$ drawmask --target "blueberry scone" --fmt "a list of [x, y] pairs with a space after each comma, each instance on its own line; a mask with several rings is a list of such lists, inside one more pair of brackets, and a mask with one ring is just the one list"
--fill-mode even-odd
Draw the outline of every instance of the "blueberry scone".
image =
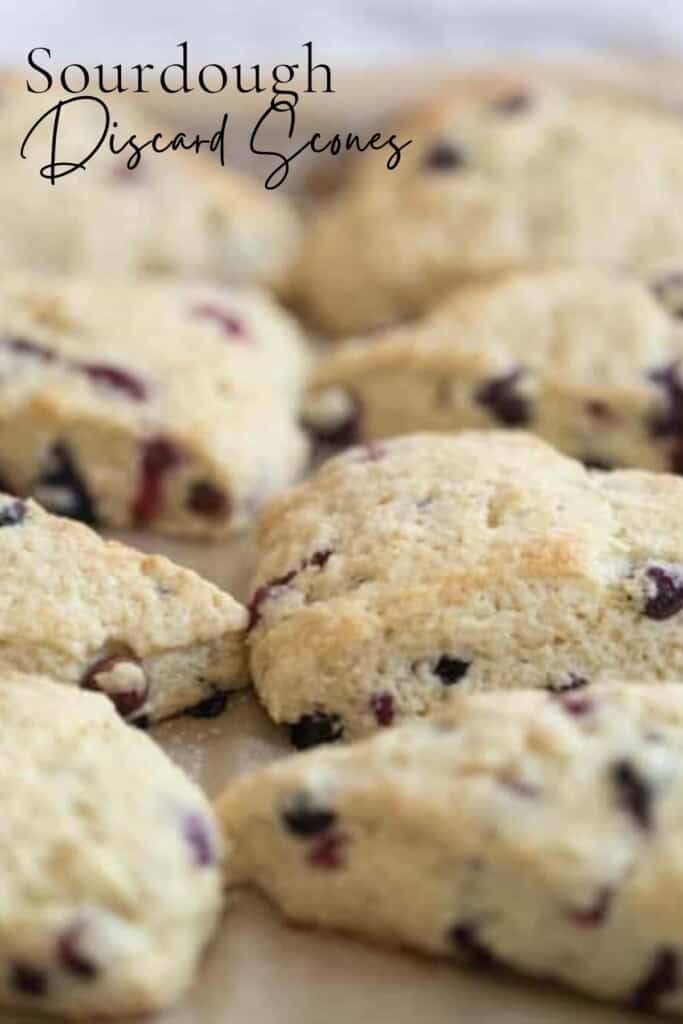
[[172, 1003], [191, 983], [200, 955], [216, 923], [221, 905], [220, 867], [222, 847], [211, 809], [203, 795], [147, 736], [121, 722], [102, 695], [66, 690], [45, 678], [0, 671], [0, 715], [3, 725], [0, 765], [4, 837], [0, 853], [1, 908], [0, 913], [0, 1001], [5, 1005], [75, 1017], [114, 1016], [151, 1010]]
[[580, 95], [558, 89], [494, 78], [460, 89], [433, 102], [398, 133], [401, 140], [412, 139], [395, 170], [387, 170], [385, 153], [362, 158], [348, 182], [311, 221], [290, 284], [294, 298], [321, 328], [333, 334], [353, 333], [419, 314], [452, 287], [520, 268], [565, 264], [636, 268], [640, 272], [671, 270], [679, 265], [683, 246], [683, 213], [677, 199], [683, 184], [683, 128], [679, 116], [637, 101], [594, 93]]
[[102, 525], [148, 527], [162, 532], [203, 537], [221, 536], [246, 524], [263, 499], [299, 475], [307, 456], [307, 442], [297, 420], [307, 358], [303, 341], [293, 321], [261, 293], [244, 289], [232, 292], [206, 285], [158, 282], [101, 283], [88, 279], [44, 279], [19, 274], [6, 277], [0, 284], [0, 473], [6, 490], [33, 495], [52, 511]]
[[289, 724], [294, 745], [303, 747], [340, 738], [355, 738], [408, 717], [433, 714], [451, 699], [456, 689], [558, 688], [617, 675], [626, 680], [683, 681], [683, 478], [634, 470], [593, 472], [532, 436], [513, 431], [413, 435], [356, 448], [327, 462], [314, 478], [272, 502], [261, 523], [259, 564], [250, 603], [250, 653], [253, 682], [273, 720]]
[[161, 556], [144, 554], [112, 541], [108, 542], [83, 525], [48, 514], [35, 503], [0, 494], [0, 560], [3, 582], [0, 597], [0, 671], [15, 670], [45, 674], [58, 682], [107, 694], [123, 718], [142, 725], [191, 707], [221, 691], [235, 690], [248, 684], [243, 642], [248, 613], [230, 595]]
[[683, 1013], [683, 925], [678, 900], [683, 884], [683, 712], [678, 686], [634, 686], [594, 686], [562, 694], [528, 692], [461, 696], [442, 719], [412, 723], [345, 749], [323, 749], [284, 760], [232, 785], [216, 805], [229, 847], [228, 883], [255, 882], [295, 921], [336, 928], [489, 968], [503, 966], [643, 1010]]
[[[69, 97], [53, 90], [46, 94], [29, 94], [25, 82], [0, 75], [0, 158], [3, 172], [0, 184], [0, 268], [22, 267], [60, 273], [86, 272], [107, 275], [169, 274], [278, 285], [295, 251], [299, 234], [298, 218], [284, 197], [265, 191], [260, 183], [220, 166], [217, 153], [169, 151], [157, 153], [146, 147], [138, 167], [128, 171], [127, 160], [134, 154], [130, 146], [118, 155], [110, 152], [101, 99], [93, 95]], [[109, 129], [120, 148], [133, 132], [140, 144], [161, 132], [161, 145], [168, 145], [178, 129], [159, 122], [155, 115], [147, 122], [143, 103], [108, 95]], [[83, 169], [58, 177], [53, 185], [40, 171], [50, 162], [55, 122], [49, 111], [66, 98], [57, 129], [56, 156], [60, 174], [68, 161], [87, 160]], [[21, 144], [34, 125], [33, 130], [20, 155]], [[101, 138], [100, 150], [87, 159]]]
[[649, 288], [635, 278], [595, 270], [521, 271], [492, 284], [463, 287], [419, 323], [341, 346], [317, 366], [307, 401], [306, 421], [313, 434], [325, 442], [350, 443], [417, 431], [493, 427], [527, 427], [569, 454], [596, 466], [632, 466], [683, 473], [683, 274], [664, 275]]

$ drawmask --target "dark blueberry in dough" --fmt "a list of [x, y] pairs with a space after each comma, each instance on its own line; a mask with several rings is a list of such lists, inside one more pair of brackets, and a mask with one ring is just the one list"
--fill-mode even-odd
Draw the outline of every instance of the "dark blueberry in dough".
[[58, 941], [58, 959], [61, 966], [68, 972], [84, 980], [93, 980], [99, 972], [97, 965], [84, 952], [81, 948], [81, 938], [84, 926], [82, 922], [78, 921], [63, 932]]
[[645, 779], [641, 776], [634, 765], [627, 759], [617, 761], [612, 765], [611, 772], [612, 783], [616, 791], [617, 801], [621, 809], [625, 811], [632, 816], [639, 827], [647, 832], [653, 827], [652, 806], [652, 789]]
[[23, 995], [34, 997], [41, 997], [47, 995], [48, 985], [48, 977], [46, 971], [25, 962], [16, 961], [10, 967], [10, 984], [15, 990]]
[[310, 565], [322, 569], [326, 564], [333, 553], [332, 549], [322, 549], [314, 552], [304, 563], [303, 568], [305, 568]]
[[289, 724], [289, 733], [292, 744], [298, 749], [306, 749], [324, 743], [334, 742], [341, 738], [343, 731], [343, 725], [339, 716], [317, 711], [311, 714], [304, 714], [298, 721]]
[[463, 660], [444, 655], [439, 658], [434, 668], [434, 672], [439, 678], [443, 684], [449, 686], [459, 682], [466, 674], [470, 667], [471, 663]]
[[205, 518], [220, 519], [226, 518], [230, 510], [230, 503], [225, 493], [211, 483], [204, 481], [198, 481], [191, 486], [187, 501], [188, 508], [197, 514]]
[[647, 971], [634, 990], [630, 1001], [632, 1006], [639, 1011], [647, 1012], [656, 1011], [661, 998], [676, 990], [679, 983], [679, 960], [677, 952], [669, 947], [661, 947], [655, 951], [652, 961]]
[[189, 813], [184, 817], [182, 828], [183, 834], [192, 851], [195, 864], [199, 867], [206, 867], [212, 865], [216, 858], [213, 840], [209, 827], [205, 819], [199, 813]]
[[31, 357], [44, 362], [54, 362], [57, 358], [56, 353], [47, 346], [18, 337], [3, 338], [2, 345], [17, 354]]
[[565, 679], [549, 683], [546, 688], [551, 694], [556, 694], [583, 688], [589, 685], [589, 681], [585, 678], [574, 673], [569, 673]]
[[608, 460], [596, 455], [588, 455], [582, 457], [581, 460], [585, 468], [590, 470], [609, 471], [614, 468], [613, 464]]
[[672, 437], [680, 437], [683, 433], [683, 386], [679, 373], [680, 365], [677, 361], [666, 366], [651, 371], [648, 376], [662, 391], [666, 407], [664, 411], [658, 412], [650, 417], [648, 424], [650, 435], [655, 438]]
[[37, 500], [51, 512], [79, 520], [89, 525], [97, 525], [94, 503], [78, 470], [68, 448], [64, 443], [58, 442], [49, 451], [46, 462], [46, 468], [34, 482], [32, 490]]
[[169, 472], [180, 465], [183, 460], [182, 452], [174, 442], [162, 436], [148, 439], [143, 445], [142, 449], [138, 489], [134, 501], [132, 511], [133, 519], [137, 525], [144, 526], [159, 516], [163, 509], [163, 479]]
[[257, 625], [260, 619], [260, 609], [262, 604], [271, 597], [273, 591], [279, 587], [285, 586], [291, 582], [297, 574], [297, 570], [291, 570], [279, 577], [274, 578], [267, 583], [257, 588], [252, 597], [248, 605], [249, 617], [247, 631], [249, 631]]
[[493, 110], [497, 113], [505, 115], [514, 115], [527, 112], [532, 107], [532, 98], [529, 93], [519, 90], [520, 91], [511, 92], [494, 101], [493, 106]]
[[523, 426], [529, 424], [531, 420], [531, 409], [529, 400], [517, 390], [517, 385], [524, 372], [523, 368], [519, 367], [506, 374], [492, 379], [484, 383], [476, 393], [475, 400], [481, 405], [485, 407], [496, 420], [508, 426]]
[[218, 717], [225, 711], [228, 695], [226, 691], [218, 691], [199, 702], [192, 707], [186, 710], [185, 714], [191, 717], [201, 719]]
[[656, 566], [650, 566], [645, 573], [646, 579], [654, 585], [655, 593], [647, 598], [643, 610], [644, 615], [658, 621], [663, 621], [675, 615], [683, 609], [683, 567], [678, 570]]
[[395, 713], [394, 700], [392, 695], [386, 692], [372, 695], [370, 706], [377, 724], [382, 727], [387, 727], [393, 724]]
[[[119, 714], [125, 719], [131, 719], [146, 703], [149, 691], [149, 686], [145, 671], [140, 660], [130, 653], [106, 655], [91, 665], [81, 682], [82, 688], [99, 691], [104, 694], [111, 700]], [[121, 680], [125, 671], [125, 690], [121, 684]]]
[[437, 140], [425, 154], [423, 165], [426, 169], [433, 171], [450, 171], [459, 170], [467, 164], [467, 159], [464, 148], [459, 144], [443, 140]]
[[150, 716], [146, 714], [137, 717], [129, 721], [128, 724], [143, 731], [150, 729], [151, 721]]
[[594, 927], [600, 925], [606, 918], [611, 908], [613, 897], [613, 890], [609, 887], [605, 886], [599, 890], [592, 904], [584, 908], [571, 908], [568, 912], [568, 916], [573, 923], [580, 927]]
[[481, 940], [477, 924], [470, 921], [464, 921], [456, 924], [450, 929], [449, 936], [451, 942], [471, 963], [480, 968], [489, 968], [497, 966], [498, 962], [496, 957]]
[[0, 527], [11, 526], [20, 524], [24, 520], [26, 513], [26, 505], [18, 499], [10, 502], [0, 508]]
[[148, 389], [145, 382], [128, 371], [107, 364], [84, 363], [79, 365], [79, 369], [95, 384], [99, 384], [116, 391], [120, 391], [128, 397], [136, 401], [144, 401], [148, 395]]
[[336, 813], [329, 809], [316, 805], [307, 793], [303, 792], [294, 797], [290, 804], [282, 813], [282, 820], [287, 830], [295, 835], [302, 837], [310, 837], [324, 832], [334, 825], [337, 819]]
[[657, 279], [652, 285], [652, 291], [656, 297], [673, 317], [678, 318], [683, 317], [683, 272], [675, 271], [666, 274]]

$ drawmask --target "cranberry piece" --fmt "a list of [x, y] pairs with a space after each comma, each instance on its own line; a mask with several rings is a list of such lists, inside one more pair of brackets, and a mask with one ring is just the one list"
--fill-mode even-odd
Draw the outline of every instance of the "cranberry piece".
[[226, 691], [216, 691], [216, 692], [185, 711], [186, 715], [197, 719], [214, 718], [219, 716], [225, 711], [228, 695]]
[[137, 525], [143, 526], [159, 516], [163, 507], [163, 479], [167, 473], [182, 463], [184, 457], [176, 443], [160, 435], [147, 441], [143, 444], [139, 485], [132, 511], [134, 520]]
[[654, 594], [648, 596], [642, 612], [648, 617], [654, 620], [663, 621], [675, 615], [683, 609], [683, 567], [675, 570], [658, 566], [650, 566], [645, 573], [645, 578], [653, 585]]
[[683, 272], [675, 271], [664, 275], [656, 280], [652, 285], [652, 290], [655, 296], [673, 317], [678, 318], [683, 317]]
[[281, 576], [273, 579], [267, 583], [257, 588], [248, 604], [249, 618], [247, 630], [248, 632], [256, 626], [260, 620], [260, 609], [262, 604], [271, 597], [274, 590], [281, 586], [285, 586], [291, 582], [297, 574], [297, 570], [291, 570]]
[[4, 506], [0, 508], [0, 527], [17, 525], [23, 522], [26, 515], [26, 506], [21, 500], [17, 499], [8, 503]]
[[296, 722], [289, 724], [289, 734], [291, 742], [296, 749], [306, 749], [324, 743], [334, 742], [340, 739], [343, 733], [343, 725], [338, 715], [318, 711], [301, 716]]
[[124, 393], [130, 398], [136, 401], [144, 401], [148, 396], [148, 387], [144, 381], [125, 370], [104, 364], [84, 363], [79, 365], [79, 369], [93, 382]]
[[48, 983], [47, 972], [23, 961], [17, 961], [11, 964], [10, 981], [13, 988], [23, 995], [34, 997], [41, 997], [47, 995]]
[[129, 654], [113, 654], [99, 659], [89, 668], [81, 683], [83, 689], [95, 690], [104, 694], [111, 700], [119, 714], [125, 719], [131, 718], [146, 702], [150, 690], [144, 669], [140, 660]]
[[594, 901], [590, 906], [581, 908], [570, 908], [568, 911], [568, 916], [573, 923], [580, 927], [593, 927], [597, 926], [603, 922], [607, 916], [611, 907], [613, 899], [613, 890], [609, 887], [605, 886], [599, 890]]
[[450, 930], [449, 935], [450, 940], [457, 948], [462, 955], [471, 963], [480, 968], [489, 968], [498, 966], [499, 962], [493, 953], [481, 940], [478, 925], [470, 920], [455, 924]]
[[631, 1003], [634, 1008], [644, 1012], [657, 1010], [660, 999], [664, 996], [676, 990], [679, 983], [679, 959], [677, 953], [671, 947], [661, 947], [655, 951], [652, 962], [647, 972], [637, 985], [631, 997]]
[[68, 447], [64, 443], [58, 442], [48, 452], [45, 469], [33, 484], [32, 490], [39, 502], [53, 513], [77, 519], [89, 525], [98, 525], [93, 501], [77, 468]]
[[551, 694], [556, 694], [583, 688], [589, 685], [588, 680], [584, 677], [577, 675], [573, 673], [569, 673], [566, 680], [562, 680], [548, 684], [546, 688]]
[[54, 362], [57, 358], [56, 354], [47, 346], [21, 338], [6, 338], [2, 340], [2, 345], [17, 354], [29, 356], [44, 362]]
[[485, 382], [475, 395], [475, 400], [484, 407], [499, 421], [508, 426], [521, 426], [529, 424], [531, 420], [531, 412], [529, 400], [515, 389], [525, 370], [519, 367], [508, 373]]
[[346, 836], [337, 832], [331, 832], [316, 839], [308, 852], [307, 861], [312, 866], [325, 869], [336, 869], [345, 865], [345, 847], [348, 840]]
[[497, 113], [504, 115], [514, 115], [527, 112], [532, 107], [532, 98], [528, 93], [520, 90], [505, 95], [493, 102], [493, 110]]
[[227, 497], [223, 491], [206, 481], [198, 481], [191, 486], [187, 502], [189, 508], [197, 514], [204, 517], [217, 519], [224, 518], [229, 514], [230, 504]]
[[615, 789], [619, 806], [633, 817], [638, 826], [645, 831], [650, 831], [653, 825], [652, 806], [652, 789], [629, 760], [625, 759], [616, 762], [611, 769], [611, 775], [612, 783]]
[[217, 306], [210, 303], [206, 303], [194, 307], [192, 312], [195, 317], [214, 321], [220, 328], [223, 333], [233, 338], [239, 337], [244, 338], [244, 329], [242, 324], [239, 319], [221, 309]]
[[464, 148], [459, 144], [442, 140], [438, 140], [433, 144], [424, 157], [423, 166], [427, 169], [433, 171], [449, 171], [458, 170], [466, 165], [467, 160]]
[[301, 793], [296, 796], [289, 807], [282, 812], [282, 819], [288, 831], [299, 837], [311, 837], [326, 831], [334, 825], [337, 819], [336, 813], [326, 808], [315, 805], [307, 793]]
[[449, 686], [459, 682], [466, 675], [472, 663], [470, 662], [444, 655], [439, 658], [434, 669], [434, 674], [438, 676], [443, 685]]
[[197, 867], [206, 867], [212, 865], [215, 861], [216, 857], [213, 840], [207, 821], [199, 814], [190, 812], [183, 820], [183, 834], [193, 853], [194, 861]]
[[573, 690], [566, 690], [557, 694], [558, 701], [567, 712], [572, 715], [578, 717], [592, 713], [595, 707], [594, 699], [582, 693], [577, 693]]
[[526, 798], [531, 798], [537, 796], [539, 792], [538, 788], [527, 782], [515, 776], [507, 774], [503, 774], [496, 779], [502, 786], [518, 796]]
[[84, 980], [93, 980], [99, 972], [99, 968], [81, 947], [84, 928], [83, 922], [78, 921], [65, 930], [59, 938], [57, 947], [58, 951], [58, 958], [61, 965], [68, 972]]
[[388, 727], [392, 725], [395, 715], [394, 699], [390, 693], [384, 692], [372, 696], [370, 706], [378, 725], [382, 727]]

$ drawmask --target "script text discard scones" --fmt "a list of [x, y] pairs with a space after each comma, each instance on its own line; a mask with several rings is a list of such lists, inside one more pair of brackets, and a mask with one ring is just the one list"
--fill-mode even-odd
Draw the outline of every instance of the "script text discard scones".
[[274, 721], [290, 723], [294, 744], [304, 746], [341, 737], [353, 738], [409, 717], [432, 714], [449, 701], [457, 689], [563, 688], [604, 676], [683, 683], [683, 481], [675, 476], [634, 471], [592, 472], [532, 436], [510, 431], [484, 431], [453, 435], [427, 434], [371, 443], [329, 461], [313, 479], [273, 502], [261, 523], [259, 564], [250, 603], [251, 668], [257, 690]]
[[3, 733], [0, 761], [4, 840], [0, 850], [1, 909], [0, 914], [0, 1002], [25, 1010], [87, 1018], [143, 1012], [168, 1005], [189, 986], [199, 957], [216, 923], [221, 904], [220, 881], [221, 846], [211, 810], [202, 794], [146, 736], [122, 723], [104, 697], [58, 686], [46, 679], [0, 671], [0, 713]]
[[683, 924], [679, 903], [683, 882], [683, 713], [679, 686], [637, 686], [580, 688], [560, 695], [535, 692], [461, 696], [442, 720], [415, 722], [346, 749], [322, 749], [282, 761], [234, 784], [217, 803], [230, 851], [228, 883], [254, 882], [294, 921], [346, 930], [489, 969], [510, 968], [643, 1010], [683, 1013]]

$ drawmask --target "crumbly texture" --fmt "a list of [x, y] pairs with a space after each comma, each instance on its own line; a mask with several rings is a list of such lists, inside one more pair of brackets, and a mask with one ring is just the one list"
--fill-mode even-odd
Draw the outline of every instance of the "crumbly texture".
[[678, 686], [595, 686], [556, 696], [534, 692], [461, 696], [443, 720], [412, 723], [348, 748], [320, 750], [279, 762], [232, 785], [216, 804], [229, 848], [228, 883], [255, 882], [294, 921], [340, 929], [489, 968], [499, 966], [563, 983], [598, 997], [623, 1002], [641, 1010], [683, 1013], [683, 926], [676, 896], [683, 881], [683, 712]]
[[581, 95], [523, 82], [494, 78], [455, 90], [431, 104], [398, 131], [400, 142], [411, 139], [397, 168], [386, 170], [386, 151], [362, 158], [348, 182], [311, 220], [290, 285], [295, 300], [322, 329], [334, 334], [354, 333], [419, 314], [452, 287], [520, 268], [565, 264], [636, 268], [639, 273], [679, 269], [683, 242], [683, 212], [677, 200], [683, 187], [683, 127], [678, 116], [634, 100], [595, 94]]
[[228, 594], [163, 557], [143, 554], [115, 542], [106, 542], [85, 526], [48, 514], [35, 503], [0, 494], [0, 560], [3, 582], [0, 598], [0, 671], [40, 672], [61, 683], [107, 693], [123, 717], [144, 724], [190, 707], [217, 692], [237, 689], [248, 684], [244, 645], [247, 611]]
[[191, 984], [200, 955], [217, 921], [221, 905], [222, 846], [211, 809], [203, 795], [149, 738], [119, 720], [108, 701], [99, 695], [66, 690], [43, 678], [3, 671], [0, 683], [0, 714], [3, 725], [0, 772], [4, 842], [0, 845], [0, 882], [3, 896], [0, 912], [0, 1002], [13, 1007], [89, 1019], [148, 1011], [172, 1003]]
[[460, 690], [554, 687], [616, 675], [626, 680], [683, 681], [683, 480], [672, 475], [634, 471], [593, 472], [532, 436], [512, 431], [414, 435], [353, 449], [325, 464], [314, 478], [273, 502], [261, 522], [259, 563], [250, 605], [251, 669], [257, 691], [274, 721], [290, 723], [292, 739], [298, 747], [341, 737], [354, 738], [406, 718], [436, 713]]
[[634, 277], [593, 270], [562, 270], [519, 272], [494, 283], [463, 287], [419, 323], [338, 347], [316, 369], [307, 401], [306, 423], [322, 440], [361, 441], [424, 430], [438, 431], [491, 427], [527, 427], [565, 452], [597, 467], [630, 466], [683, 473], [683, 274], [662, 276], [648, 287]]
[[185, 536], [218, 537], [245, 526], [264, 499], [297, 477], [306, 463], [309, 445], [297, 421], [308, 356], [305, 344], [293, 320], [260, 291], [175, 282], [101, 282], [83, 278], [49, 279], [15, 273], [0, 282], [0, 474], [7, 490], [33, 495], [53, 511], [100, 524], [119, 527], [137, 526]]
[[[54, 116], [39, 125], [27, 143], [23, 160], [19, 148], [30, 128], [59, 101], [69, 97], [52, 89], [48, 94], [29, 94], [24, 80], [3, 74], [0, 78], [0, 157], [4, 169], [0, 186], [0, 268], [14, 270], [17, 266], [58, 273], [85, 272], [113, 276], [169, 274], [278, 285], [299, 242], [299, 219], [284, 196], [267, 192], [260, 183], [220, 165], [218, 153], [154, 152], [144, 149], [139, 167], [129, 172], [125, 165], [133, 150], [116, 155], [109, 150], [108, 135], [85, 168], [58, 178], [53, 186], [39, 171], [49, 162]], [[96, 145], [105, 127], [103, 110], [89, 92], [90, 100], [78, 96], [61, 110], [58, 134], [57, 161], [75, 161], [87, 157]], [[143, 100], [110, 95], [103, 97], [110, 111], [110, 129], [120, 147], [134, 132], [140, 144], [162, 131], [166, 145], [178, 130], [151, 114], [148, 121]], [[194, 138], [194, 131], [185, 124], [188, 139]]]

